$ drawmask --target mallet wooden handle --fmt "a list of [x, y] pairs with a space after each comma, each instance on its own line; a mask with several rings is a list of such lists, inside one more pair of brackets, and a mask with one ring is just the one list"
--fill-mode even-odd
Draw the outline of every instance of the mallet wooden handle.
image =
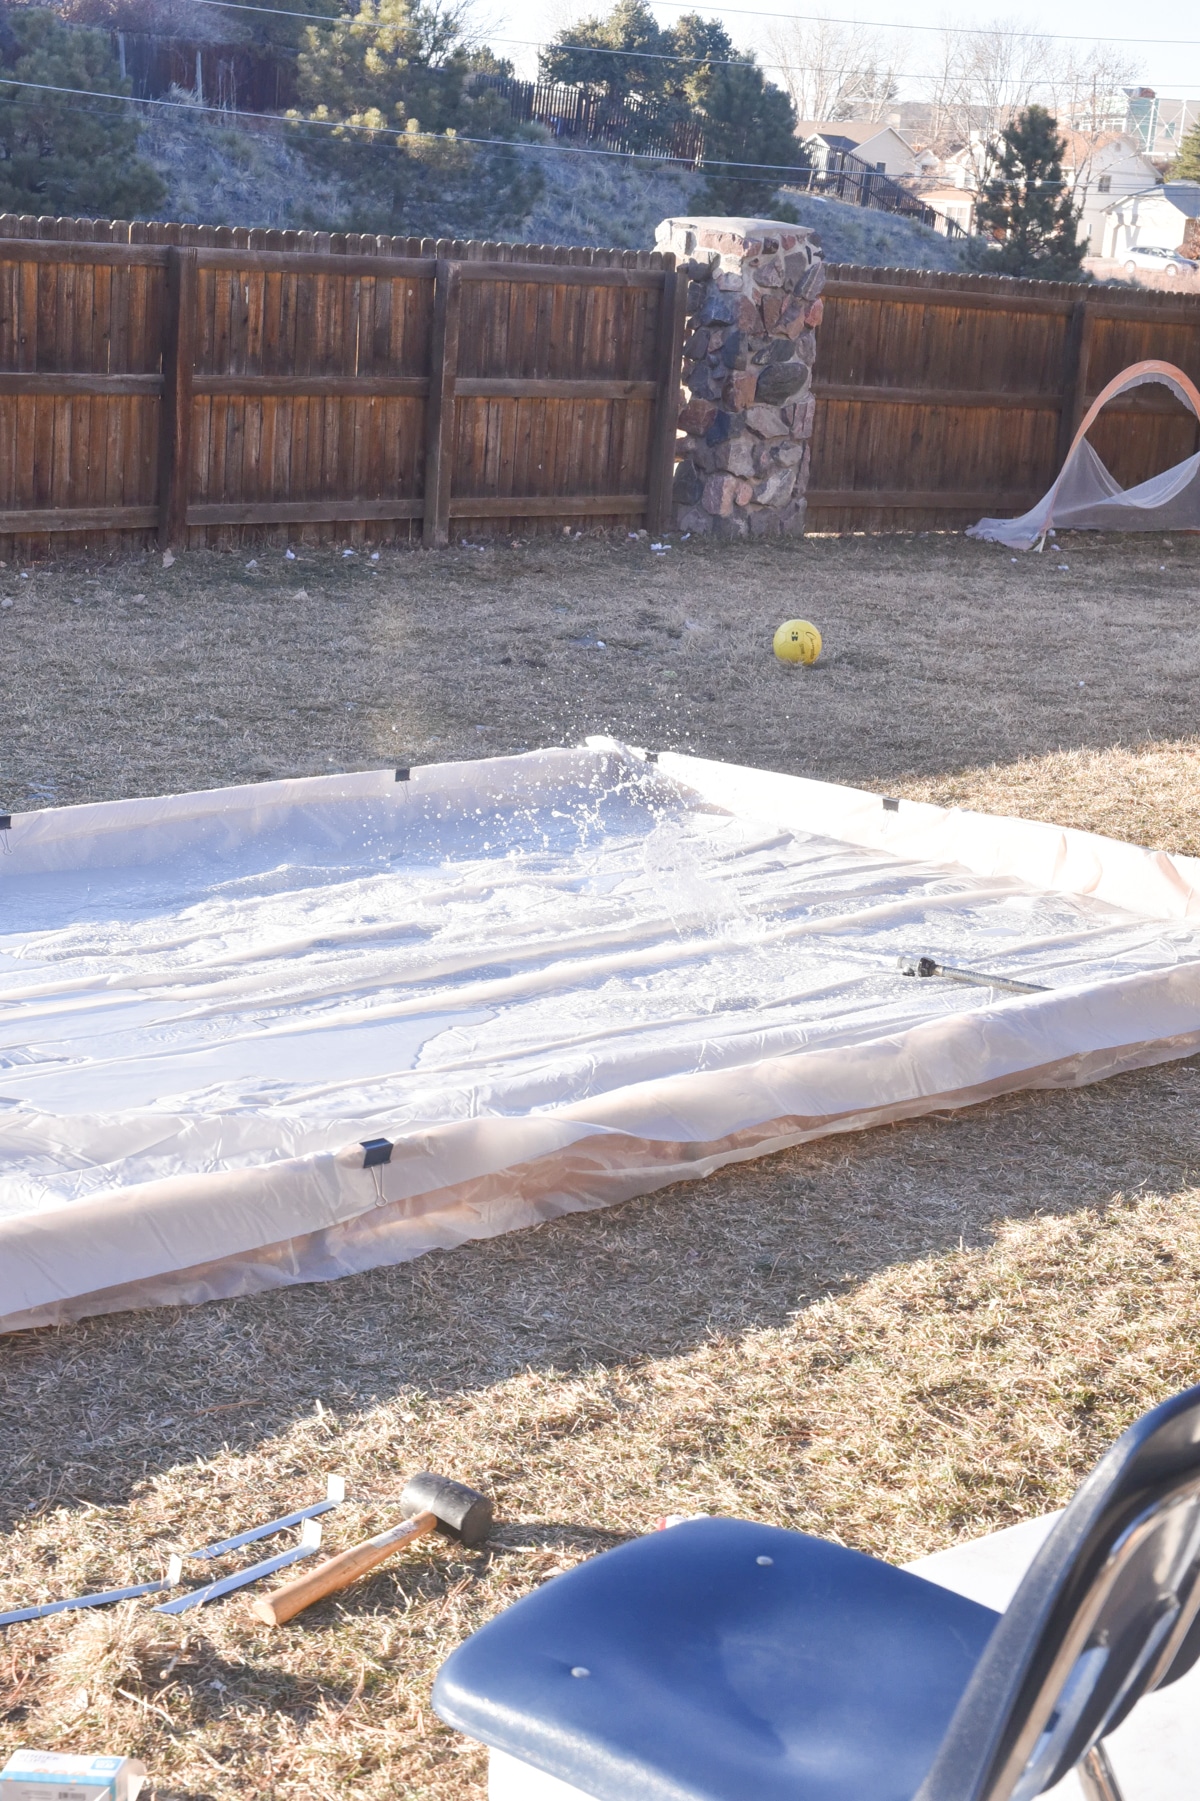
[[288, 1583], [271, 1595], [254, 1601], [253, 1611], [258, 1618], [271, 1625], [284, 1623], [320, 1599], [347, 1586], [362, 1574], [384, 1561], [397, 1550], [418, 1538], [436, 1530], [439, 1520], [433, 1512], [424, 1512], [322, 1563], [308, 1573]]

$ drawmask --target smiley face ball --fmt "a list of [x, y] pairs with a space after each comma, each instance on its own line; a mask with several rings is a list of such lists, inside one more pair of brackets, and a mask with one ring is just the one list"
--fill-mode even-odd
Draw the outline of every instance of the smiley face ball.
[[820, 631], [809, 621], [792, 619], [780, 625], [774, 635], [773, 646], [775, 657], [785, 663], [810, 665], [815, 662], [821, 653], [822, 641]]

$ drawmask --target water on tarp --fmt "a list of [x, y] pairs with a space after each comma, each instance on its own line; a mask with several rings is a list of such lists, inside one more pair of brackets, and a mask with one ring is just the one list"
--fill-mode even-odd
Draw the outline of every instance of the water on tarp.
[[[925, 1019], [1005, 1002], [999, 991], [903, 977], [896, 961], [915, 954], [1060, 989], [1200, 958], [1200, 929], [1135, 916], [1103, 903], [910, 861], [801, 832], [771, 831], [698, 804], [648, 769], [607, 785], [563, 783], [536, 804], [465, 804], [407, 790], [363, 802], [291, 809], [286, 824], [234, 840], [207, 826], [171, 838], [167, 857], [5, 877], [0, 906], [0, 1213], [43, 1207], [184, 1170], [236, 1167], [484, 1115], [551, 1110], [659, 1077], [722, 1069], [898, 1033]], [[47, 1153], [46, 1115], [61, 1123], [53, 1156]]]

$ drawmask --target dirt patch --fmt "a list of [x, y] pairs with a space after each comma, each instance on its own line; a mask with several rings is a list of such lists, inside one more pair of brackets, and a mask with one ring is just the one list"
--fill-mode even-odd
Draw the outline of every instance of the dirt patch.
[[[138, 1607], [8, 1628], [0, 1645], [0, 1752], [21, 1744], [144, 1755], [159, 1797], [412, 1797], [414, 1801], [481, 1801], [485, 1761], [429, 1713], [431, 1673], [461, 1636], [538, 1581], [673, 1510], [724, 1510], [816, 1531], [898, 1559], [1055, 1507], [1124, 1423], [1200, 1372], [1200, 1059], [1067, 1093], [1036, 1094], [805, 1147], [613, 1209], [342, 1281], [192, 1309], [117, 1316], [0, 1343], [0, 1607], [156, 1576], [171, 1548], [193, 1546], [319, 1497], [327, 1470], [345, 1471], [353, 1500], [326, 1523], [332, 1550], [392, 1520], [405, 1474], [438, 1466], [496, 1494], [504, 1525], [483, 1554], [426, 1545], [272, 1636], [235, 1600], [171, 1622]], [[1177, 849], [1200, 849], [1195, 708], [1197, 543], [1072, 541], [1055, 560], [932, 538], [823, 541], [721, 552], [597, 541], [348, 560], [329, 552], [194, 557], [0, 571], [4, 698], [0, 808], [194, 787], [278, 774], [483, 755], [605, 731], [640, 742], [1081, 824]], [[828, 648], [813, 671], [785, 671], [769, 657], [770, 630], [789, 612], [817, 620]]]

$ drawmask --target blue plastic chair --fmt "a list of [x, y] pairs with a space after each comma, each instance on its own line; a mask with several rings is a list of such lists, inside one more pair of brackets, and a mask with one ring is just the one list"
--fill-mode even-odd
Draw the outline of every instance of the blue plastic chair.
[[600, 1801], [1030, 1801], [1075, 1768], [1094, 1801], [1121, 1801], [1102, 1743], [1144, 1694], [1182, 1676], [1200, 1656], [1200, 1397], [1199, 1386], [1159, 1406], [1125, 1433], [1087, 1478], [1046, 1540], [1003, 1616], [894, 1566], [806, 1535], [736, 1520], [697, 1520], [635, 1540], [546, 1583], [472, 1636], [442, 1665], [433, 1704], [447, 1723]]

